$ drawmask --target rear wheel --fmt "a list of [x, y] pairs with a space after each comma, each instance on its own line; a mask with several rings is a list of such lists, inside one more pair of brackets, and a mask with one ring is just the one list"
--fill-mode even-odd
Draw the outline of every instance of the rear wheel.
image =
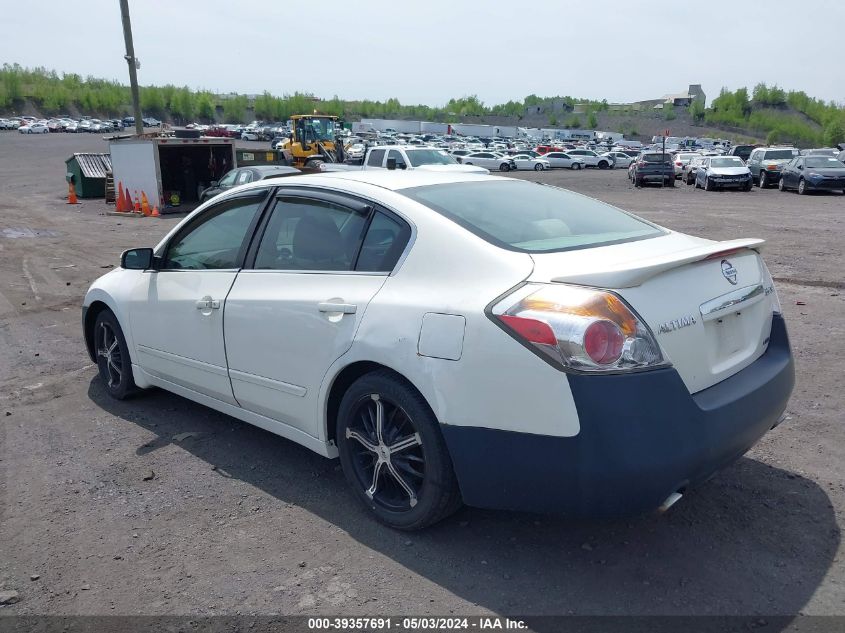
[[671, 187], [675, 187], [675, 178], [673, 177], [667, 181], [667, 186]]
[[805, 179], [801, 178], [798, 183], [797, 191], [799, 195], [803, 195], [807, 193], [806, 184]]
[[359, 378], [345, 393], [340, 405], [337, 426], [337, 442], [343, 471], [356, 496], [383, 522], [397, 529], [414, 530], [426, 527], [453, 513], [462, 503], [449, 455], [435, 416], [421, 395], [406, 382], [388, 371], [377, 371]]
[[761, 170], [759, 177], [759, 186], [762, 190], [762, 188], [766, 188], [769, 184], [768, 179], [766, 172]]
[[125, 339], [117, 319], [111, 311], [106, 309], [99, 313], [96, 319], [94, 329], [94, 340], [97, 363], [100, 376], [110, 396], [121, 401], [134, 393], [137, 389], [133, 379], [131, 361]]

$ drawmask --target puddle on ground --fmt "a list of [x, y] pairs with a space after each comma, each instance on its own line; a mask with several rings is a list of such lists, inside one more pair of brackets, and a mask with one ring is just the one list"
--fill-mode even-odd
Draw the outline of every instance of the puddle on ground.
[[0, 229], [0, 237], [10, 238], [14, 239], [19, 238], [57, 237], [61, 235], [61, 233], [55, 231], [44, 229], [34, 229], [27, 227], [14, 227], [10, 228], [4, 228]]

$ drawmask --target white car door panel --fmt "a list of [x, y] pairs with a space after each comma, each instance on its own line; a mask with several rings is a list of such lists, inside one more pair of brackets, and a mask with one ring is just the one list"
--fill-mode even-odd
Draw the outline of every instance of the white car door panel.
[[310, 193], [281, 192], [255, 251], [253, 269], [241, 271], [227, 299], [225, 310], [225, 336], [230, 379], [235, 397], [244, 409], [285, 423], [314, 436], [318, 435], [317, 399], [322, 381], [330, 365], [349, 349], [369, 303], [383, 285], [411, 231], [399, 221], [373, 209], [367, 203]]
[[239, 404], [248, 410], [289, 424], [316, 436], [316, 397], [327, 368], [349, 349], [367, 305], [384, 283], [386, 276], [372, 275], [306, 273], [256, 270], [241, 272], [229, 296], [226, 306], [225, 331], [232, 388]]
[[228, 377], [223, 331], [223, 307], [244, 256], [247, 238], [252, 231], [267, 192], [260, 194], [230, 199], [213, 206], [177, 233], [168, 245], [160, 260], [158, 270], [144, 273], [130, 300], [130, 325], [139, 363], [146, 373], [231, 404], [236, 404]]

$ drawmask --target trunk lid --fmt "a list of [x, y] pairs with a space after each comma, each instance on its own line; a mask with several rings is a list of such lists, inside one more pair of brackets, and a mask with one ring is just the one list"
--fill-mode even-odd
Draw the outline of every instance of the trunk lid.
[[596, 248], [532, 255], [536, 264], [529, 281], [552, 283], [567, 283], [613, 290], [628, 302], [651, 329], [666, 358], [670, 360], [691, 393], [705, 389], [736, 373], [756, 360], [766, 349], [771, 328], [774, 292], [771, 280], [757, 250], [765, 242], [753, 239], [714, 242], [677, 233], [670, 233], [657, 238]]

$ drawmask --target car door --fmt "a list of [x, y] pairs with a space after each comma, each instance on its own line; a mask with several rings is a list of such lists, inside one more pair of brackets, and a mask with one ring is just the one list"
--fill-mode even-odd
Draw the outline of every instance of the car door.
[[358, 199], [330, 192], [291, 188], [279, 190], [254, 246], [227, 299], [225, 311], [225, 335], [229, 372], [235, 397], [243, 408], [289, 425], [311, 435], [318, 436], [318, 393], [329, 366], [349, 349], [368, 304], [382, 286], [410, 237], [410, 227], [403, 221]]
[[789, 187], [797, 187], [800, 175], [803, 171], [804, 167], [804, 158], [797, 158], [792, 160], [783, 174], [785, 181], [785, 185]]
[[212, 205], [182, 228], [169, 241], [157, 259], [155, 270], [145, 273], [131, 293], [130, 306], [130, 326], [138, 360], [143, 370], [155, 377], [231, 404], [235, 404], [228, 376], [223, 333], [223, 305], [242, 264], [248, 241], [255, 227], [269, 190], [263, 189], [257, 192], [236, 196]]

